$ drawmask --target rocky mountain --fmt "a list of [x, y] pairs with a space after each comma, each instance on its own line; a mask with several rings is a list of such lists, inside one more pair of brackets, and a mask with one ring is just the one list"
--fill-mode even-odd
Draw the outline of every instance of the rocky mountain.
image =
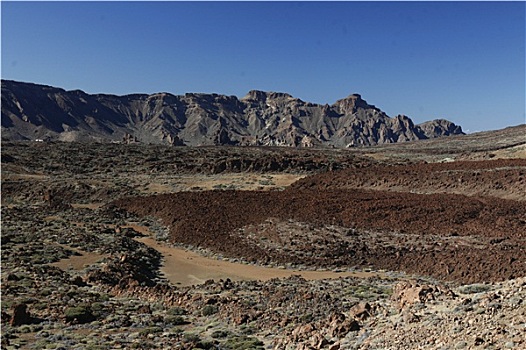
[[317, 146], [351, 147], [408, 141], [463, 134], [461, 127], [444, 119], [440, 119], [416, 125], [407, 116], [399, 115], [392, 118], [375, 106], [369, 104], [357, 94], [353, 94], [330, 105], [323, 105], [306, 102], [285, 93], [267, 92], [252, 90], [242, 98], [217, 94], [188, 93], [184, 95], [174, 95], [167, 93], [125, 95], [89, 94], [79, 90], [69, 91], [55, 87], [5, 80], [1, 82], [1, 123], [3, 140], [24, 140], [45, 139], [67, 141], [116, 141], [154, 143], [195, 146], [200, 145], [241, 145], [292, 146], [308, 147]]

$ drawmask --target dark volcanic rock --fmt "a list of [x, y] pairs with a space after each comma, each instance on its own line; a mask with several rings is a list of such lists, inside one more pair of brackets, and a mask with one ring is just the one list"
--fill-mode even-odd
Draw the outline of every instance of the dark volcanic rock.
[[19, 303], [21, 304], [16, 304], [13, 308], [13, 314], [11, 318], [10, 323], [12, 326], [17, 326], [25, 324], [28, 324], [32, 322], [32, 318], [27, 310], [27, 305], [23, 303]]
[[240, 100], [234, 96], [189, 93], [180, 96], [164, 93], [119, 96], [98, 94], [90, 95], [78, 90], [70, 91], [43, 85], [2, 80], [2, 140], [13, 140], [106, 141], [156, 143], [176, 145], [250, 145], [307, 147], [320, 146], [352, 147], [423, 139], [449, 135], [462, 134], [461, 128], [446, 120], [438, 120], [415, 126], [407, 116], [390, 117], [375, 106], [368, 104], [358, 93], [337, 101], [333, 106], [305, 102], [286, 93], [268, 92], [253, 90]]

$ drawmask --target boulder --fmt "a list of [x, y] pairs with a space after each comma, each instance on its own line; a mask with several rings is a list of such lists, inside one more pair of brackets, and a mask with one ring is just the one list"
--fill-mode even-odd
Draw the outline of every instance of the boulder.
[[369, 303], [365, 302], [361, 302], [353, 306], [350, 311], [352, 317], [359, 320], [364, 320], [369, 317], [371, 316], [371, 306]]
[[27, 309], [27, 305], [23, 303], [19, 303], [21, 304], [17, 304], [13, 307], [13, 311], [10, 323], [11, 326], [19, 326], [25, 324], [30, 324], [33, 320], [29, 313]]
[[397, 305], [400, 311], [407, 307], [417, 303], [421, 303], [424, 304], [430, 301], [435, 300], [439, 297], [444, 298], [453, 298], [457, 296], [448, 287], [440, 285], [435, 285], [427, 284], [421, 285], [415, 282], [399, 282], [393, 289], [393, 293], [392, 298]]

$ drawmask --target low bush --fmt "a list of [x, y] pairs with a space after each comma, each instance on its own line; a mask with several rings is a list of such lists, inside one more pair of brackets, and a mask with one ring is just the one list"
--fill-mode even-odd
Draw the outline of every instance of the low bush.
[[174, 326], [187, 324], [189, 323], [184, 317], [177, 315], [168, 315], [164, 317], [164, 322], [168, 324], [174, 325]]
[[215, 339], [218, 338], [224, 338], [228, 337], [230, 333], [228, 331], [224, 330], [216, 330], [211, 333], [211, 337]]
[[167, 314], [170, 315], [176, 316], [179, 315], [186, 315], [187, 313], [188, 312], [184, 309], [180, 307], [173, 307], [168, 310], [167, 309]]
[[243, 336], [239, 336], [230, 338], [223, 344], [225, 349], [232, 350], [264, 350], [263, 343], [258, 339], [253, 337]]
[[217, 306], [211, 305], [205, 305], [201, 310], [201, 314], [204, 316], [209, 316], [214, 314], [218, 312], [218, 310]]
[[151, 326], [153, 327], [148, 327], [144, 329], [139, 332], [139, 335], [143, 337], [147, 336], [150, 334], [154, 334], [163, 332], [163, 328], [156, 326]]
[[68, 307], [64, 313], [66, 322], [87, 323], [89, 323], [95, 320], [95, 318], [89, 306], [81, 305], [74, 307]]
[[492, 287], [490, 285], [480, 284], [471, 284], [473, 285], [468, 285], [462, 286], [459, 290], [460, 293], [465, 294], [473, 294], [485, 292], [489, 291]]

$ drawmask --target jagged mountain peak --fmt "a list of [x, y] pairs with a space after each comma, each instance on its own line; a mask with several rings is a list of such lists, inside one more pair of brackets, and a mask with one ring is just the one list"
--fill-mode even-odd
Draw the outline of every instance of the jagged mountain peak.
[[362, 100], [362, 96], [360, 94], [356, 93], [353, 93], [349, 95], [345, 98], [339, 100], [341, 101], [346, 100], [353, 100], [357, 101], [358, 100]]
[[374, 105], [370, 105], [364, 100], [360, 94], [354, 93], [345, 98], [337, 100], [333, 105], [338, 110], [340, 114], [349, 115], [357, 112], [358, 109], [378, 109]]
[[2, 140], [27, 139], [44, 139], [92, 141], [125, 141], [136, 140], [140, 142], [195, 145], [244, 145], [325, 146], [345, 147], [351, 145], [363, 146], [420, 139], [462, 133], [461, 128], [445, 120], [432, 121], [415, 126], [409, 117], [401, 116], [391, 118], [373, 105], [368, 104], [359, 94], [352, 94], [330, 106], [305, 102], [287, 93], [252, 90], [243, 98], [213, 93], [189, 93], [182, 95], [175, 95], [165, 92], [150, 94], [136, 94], [121, 96], [101, 94], [88, 94], [78, 90], [70, 91], [43, 85], [2, 80]]
[[256, 90], [251, 90], [240, 100], [250, 100], [255, 101], [264, 102], [268, 99], [296, 99], [291, 95], [287, 93], [281, 92], [266, 91]]
[[262, 101], [266, 100], [267, 96], [267, 94], [265, 91], [257, 90], [251, 90], [241, 99], [244, 100], [249, 100]]

